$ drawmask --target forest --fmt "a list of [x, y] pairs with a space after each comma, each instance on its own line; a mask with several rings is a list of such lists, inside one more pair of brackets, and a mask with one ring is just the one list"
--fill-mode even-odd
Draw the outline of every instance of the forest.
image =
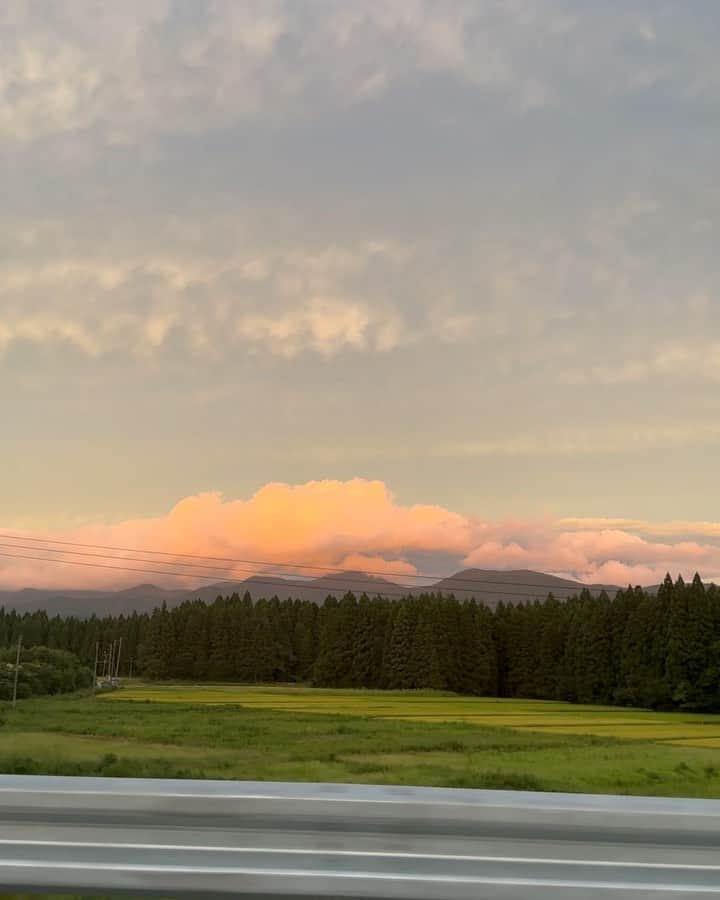
[[545, 601], [494, 607], [435, 594], [411, 596], [396, 600], [346, 594], [343, 598], [328, 597], [323, 604], [274, 597], [255, 601], [248, 595], [221, 597], [208, 604], [198, 600], [144, 614], [84, 619], [0, 610], [0, 647], [10, 648], [21, 634], [25, 646], [43, 646], [76, 654], [85, 666], [93, 666], [97, 644], [102, 648], [122, 638], [121, 674], [133, 673], [149, 679], [172, 680], [303, 683], [327, 687], [397, 689], [438, 689], [466, 694], [706, 711], [720, 711], [720, 590], [714, 585], [705, 586], [697, 575], [690, 584], [667, 576], [656, 594], [632, 586], [610, 598], [605, 592], [595, 596], [586, 590], [563, 602], [550, 595]]

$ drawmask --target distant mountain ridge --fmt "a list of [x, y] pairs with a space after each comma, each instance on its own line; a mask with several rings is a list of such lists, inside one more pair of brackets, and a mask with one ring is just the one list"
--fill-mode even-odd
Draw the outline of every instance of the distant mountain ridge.
[[271, 575], [254, 575], [241, 581], [220, 582], [191, 589], [165, 589], [150, 583], [113, 591], [91, 590], [60, 590], [27, 588], [14, 591], [0, 591], [0, 606], [21, 612], [45, 609], [50, 614], [75, 615], [80, 617], [150, 611], [165, 602], [169, 608], [189, 600], [214, 601], [217, 596], [249, 592], [254, 600], [276, 596], [322, 603], [328, 595], [342, 596], [348, 592], [393, 598], [413, 593], [451, 593], [463, 600], [474, 598], [494, 607], [498, 602], [515, 603], [545, 599], [550, 592], [562, 600], [586, 588], [594, 592], [605, 590], [611, 593], [619, 589], [615, 585], [590, 585], [531, 570], [487, 570], [470, 568], [431, 583], [417, 578], [413, 584], [397, 582], [385, 578], [352, 571], [324, 575], [313, 579], [301, 580]]

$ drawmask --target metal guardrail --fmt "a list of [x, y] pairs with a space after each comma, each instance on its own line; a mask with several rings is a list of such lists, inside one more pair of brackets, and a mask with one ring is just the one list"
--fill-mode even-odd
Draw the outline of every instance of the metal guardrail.
[[367, 900], [548, 900], [558, 898], [652, 898], [656, 900], [720, 896], [720, 801], [368, 786], [0, 776], [0, 889], [16, 891], [94, 893], [118, 892], [168, 896], [283, 898], [363, 898]]

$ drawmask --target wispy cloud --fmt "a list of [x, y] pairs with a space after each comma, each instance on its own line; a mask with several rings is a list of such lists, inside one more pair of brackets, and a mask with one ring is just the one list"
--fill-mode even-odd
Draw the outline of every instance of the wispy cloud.
[[[616, 362], [595, 363], [586, 367], [567, 370], [561, 373], [561, 379], [570, 384], [582, 385], [594, 383], [613, 385], [644, 383], [667, 379], [686, 381], [695, 381], [699, 380], [720, 381], [720, 340], [698, 338], [694, 340], [671, 341], [650, 349], [639, 358]], [[720, 303], [720, 296], [713, 302]]]
[[720, 523], [709, 521], [692, 521], [682, 520], [661, 522], [638, 519], [620, 518], [566, 518], [560, 519], [558, 523], [563, 529], [572, 530], [619, 530], [656, 537], [673, 536], [720, 538]]
[[[329, 443], [272, 448], [268, 452], [271, 458], [280, 461], [300, 461], [309, 459], [318, 462], [332, 463], [344, 459], [356, 463], [392, 459], [433, 459], [444, 460], [531, 457], [602, 457], [645, 453], [649, 450], [713, 446], [720, 443], [720, 424], [704, 422], [662, 426], [650, 423], [635, 422], [631, 429], [612, 431], [599, 427], [577, 427], [571, 430], [545, 430], [538, 428], [532, 433], [513, 433], [503, 428], [504, 433], [475, 440], [442, 441], [436, 437], [421, 444], [414, 443], [396, 447], [378, 444], [358, 442], [351, 447]], [[618, 518], [617, 522], [632, 521]]]
[[720, 441], [720, 425], [713, 422], [702, 422], [662, 426], [634, 422], [630, 428], [613, 432], [603, 428], [578, 428], [549, 431], [536, 430], [533, 434], [504, 436], [475, 441], [445, 443], [428, 449], [428, 454], [443, 457], [483, 457], [501, 454], [513, 456], [531, 455], [576, 456], [641, 453], [651, 449], [711, 445]]

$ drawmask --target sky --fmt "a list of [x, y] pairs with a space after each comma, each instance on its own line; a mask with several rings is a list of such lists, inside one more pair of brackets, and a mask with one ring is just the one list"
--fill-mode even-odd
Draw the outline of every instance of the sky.
[[[666, 570], [720, 578], [720, 260], [716, 251], [720, 229], [720, 6], [713, 0], [567, 0], [257, 0], [5, 0], [0, 7], [0, 532], [184, 552], [443, 574], [461, 566], [542, 569], [588, 580], [651, 583]], [[0, 557], [0, 587], [129, 583], [135, 576]]]

